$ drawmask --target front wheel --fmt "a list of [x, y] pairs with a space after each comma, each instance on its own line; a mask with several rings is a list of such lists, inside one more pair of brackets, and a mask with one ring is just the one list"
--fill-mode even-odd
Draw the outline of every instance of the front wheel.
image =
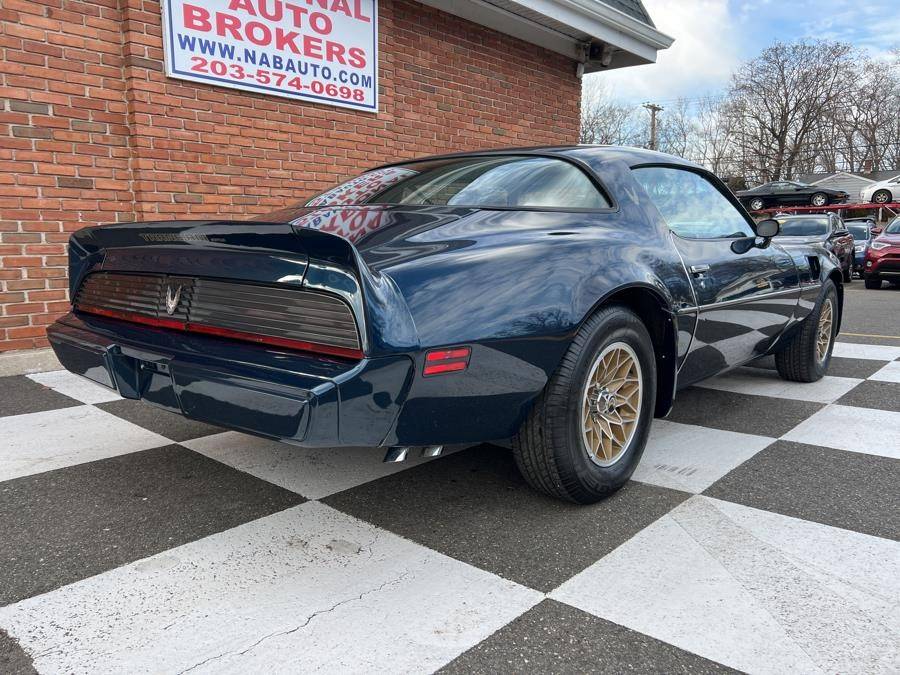
[[852, 267], [852, 260], [848, 260], [847, 264], [846, 269], [842, 270], [843, 281], [846, 283], [851, 283], [853, 278]]
[[881, 288], [882, 284], [881, 279], [873, 277], [865, 277], [864, 282], [865, 288], [871, 290], [876, 290]]
[[759, 198], [755, 198], [749, 201], [748, 207], [752, 211], [758, 211], [763, 209], [765, 204], [763, 199]]
[[837, 290], [833, 281], [827, 280], [823, 285], [818, 302], [813, 310], [787, 344], [775, 354], [776, 367], [779, 374], [783, 379], [800, 382], [813, 382], [822, 378], [826, 373], [829, 366], [838, 324], [839, 312]]
[[820, 207], [828, 205], [828, 196], [823, 193], [814, 193], [811, 197], [810, 202], [812, 206]]
[[532, 487], [554, 497], [583, 504], [595, 502], [613, 493], [625, 484], [638, 464], [646, 443], [655, 406], [656, 370], [654, 349], [649, 333], [640, 318], [624, 306], [612, 305], [600, 309], [586, 321], [573, 340], [558, 369], [550, 379], [513, 441], [514, 456], [520, 471]]

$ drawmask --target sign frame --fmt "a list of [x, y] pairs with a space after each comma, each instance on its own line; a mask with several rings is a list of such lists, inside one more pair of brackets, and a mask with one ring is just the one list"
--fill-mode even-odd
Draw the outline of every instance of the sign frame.
[[246, 83], [223, 77], [183, 71], [176, 68], [175, 45], [175, 31], [170, 4], [174, 0], [160, 0], [162, 20], [163, 58], [165, 76], [174, 79], [280, 97], [302, 103], [310, 103], [344, 108], [362, 112], [379, 113], [379, 54], [378, 50], [379, 30], [379, 10], [378, 0], [372, 0], [372, 44], [371, 59], [374, 66], [372, 70], [372, 105], [367, 105], [311, 93], [292, 93], [286, 90], [257, 83]]

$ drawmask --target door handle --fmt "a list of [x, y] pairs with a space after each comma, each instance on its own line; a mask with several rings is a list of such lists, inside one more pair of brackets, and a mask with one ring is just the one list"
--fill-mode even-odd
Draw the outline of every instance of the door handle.
[[709, 265], [705, 264], [700, 264], [698, 265], [691, 265], [690, 270], [691, 274], [697, 276], [707, 273], [710, 269]]

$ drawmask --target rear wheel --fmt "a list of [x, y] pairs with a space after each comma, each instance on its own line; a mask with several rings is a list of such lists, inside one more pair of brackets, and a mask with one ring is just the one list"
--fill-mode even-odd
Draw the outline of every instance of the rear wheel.
[[801, 382], [813, 382], [822, 378], [827, 371], [830, 362], [838, 321], [838, 311], [837, 292], [834, 282], [827, 280], [823, 286], [817, 305], [784, 348], [775, 354], [776, 366], [779, 374], [783, 379]]
[[871, 290], [880, 289], [882, 285], [881, 279], [874, 277], [865, 277], [864, 282], [865, 288]]
[[828, 197], [825, 193], [817, 192], [812, 195], [810, 199], [810, 204], [817, 207], [826, 206], [828, 203]]
[[765, 204], [763, 199], [759, 198], [754, 198], [750, 200], [748, 205], [750, 210], [755, 211], [762, 210]]
[[872, 199], [873, 203], [884, 204], [891, 202], [893, 198], [891, 192], [885, 189], [881, 189], [876, 191], [873, 195]]
[[627, 482], [640, 460], [648, 435], [655, 405], [656, 375], [654, 348], [647, 329], [637, 316], [625, 307], [615, 305], [602, 308], [586, 322], [574, 339], [558, 370], [551, 378], [513, 441], [514, 456], [521, 473], [533, 487], [551, 496], [579, 503], [592, 503], [614, 492]]

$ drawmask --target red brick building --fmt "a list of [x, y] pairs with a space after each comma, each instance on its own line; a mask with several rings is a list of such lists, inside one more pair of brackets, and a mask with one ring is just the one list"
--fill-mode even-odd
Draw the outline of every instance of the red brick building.
[[[639, 0], [482, 1], [464, 2], [381, 0], [377, 7], [377, 112], [368, 112], [171, 78], [165, 74], [162, 8], [155, 0], [2, 0], [0, 10], [0, 352], [45, 347], [44, 328], [67, 310], [66, 243], [69, 233], [84, 226], [117, 221], [247, 215], [264, 212], [301, 199], [367, 167], [395, 158], [506, 145], [574, 143], [578, 137], [581, 73], [651, 61], [672, 41], [656, 31]], [[326, 0], [294, 0], [310, 10], [327, 6]], [[228, 6], [230, 0], [203, 0], [205, 4]]]

